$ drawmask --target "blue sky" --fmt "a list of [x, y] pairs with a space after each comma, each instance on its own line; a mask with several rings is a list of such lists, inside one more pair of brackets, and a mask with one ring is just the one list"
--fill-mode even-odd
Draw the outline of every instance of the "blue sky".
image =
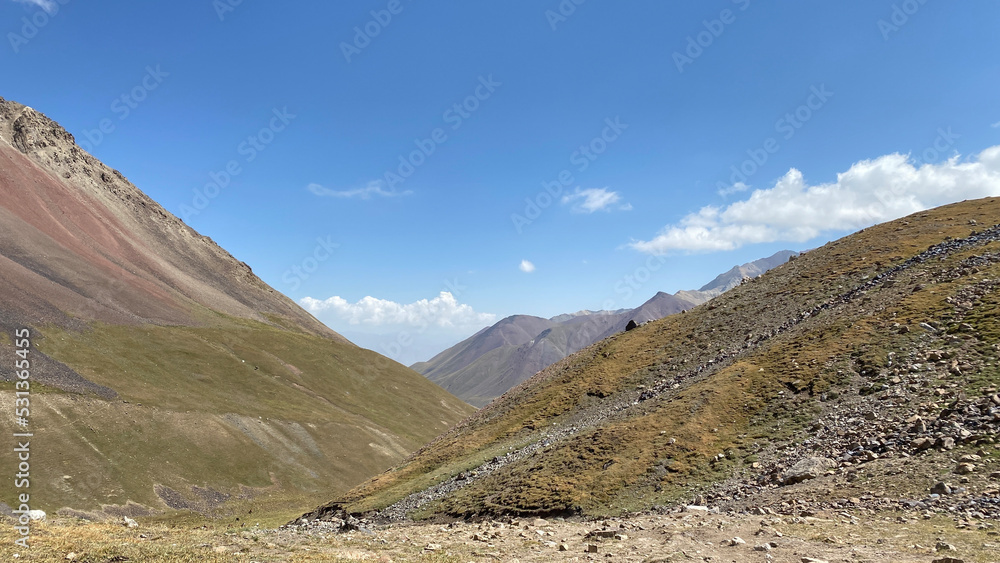
[[85, 147], [187, 222], [251, 265], [265, 281], [311, 308], [319, 318], [354, 340], [407, 363], [421, 360], [503, 316], [519, 313], [547, 316], [578, 310], [637, 306], [657, 291], [697, 288], [723, 270], [783, 249], [808, 249], [870, 224], [940, 203], [1000, 193], [995, 145], [1000, 145], [1000, 61], [995, 33], [1000, 7], [996, 2], [723, 0], [693, 2], [569, 0], [449, 3], [387, 0], [324, 3], [182, 0], [167, 3], [0, 0], [2, 86], [0, 95], [32, 106], [61, 123]]

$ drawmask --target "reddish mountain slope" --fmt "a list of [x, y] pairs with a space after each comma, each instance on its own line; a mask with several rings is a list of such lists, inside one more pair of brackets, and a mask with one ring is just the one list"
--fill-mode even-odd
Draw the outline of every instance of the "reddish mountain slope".
[[[71, 135], [35, 110], [0, 99], [0, 416], [14, 420], [16, 400], [13, 335], [17, 329], [30, 328], [30, 387], [31, 475], [32, 508], [91, 518], [156, 514], [179, 508], [219, 517], [289, 511], [314, 504], [315, 494], [335, 495], [385, 469], [472, 412], [472, 408], [406, 367], [353, 345], [256, 277], [249, 267], [163, 209], [122, 176], [76, 146]], [[0, 480], [0, 500], [17, 498], [13, 479]], [[0, 466], [17, 467], [16, 453], [0, 454]], [[0, 501], [0, 514], [10, 510]]]
[[346, 341], [254, 275], [249, 267], [163, 209], [120, 175], [75, 145], [72, 135], [33, 109], [0, 98], [0, 282], [8, 289], [0, 295], [1, 322], [6, 327], [42, 319], [69, 327], [76, 319], [131, 323], [191, 324], [206, 309], [237, 317], [266, 321], [268, 315], [282, 316], [288, 324], [311, 333]]

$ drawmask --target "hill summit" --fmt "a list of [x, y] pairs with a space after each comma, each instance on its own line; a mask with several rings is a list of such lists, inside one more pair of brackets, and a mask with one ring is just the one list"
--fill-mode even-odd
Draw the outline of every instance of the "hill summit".
[[698, 290], [679, 291], [675, 294], [659, 292], [637, 308], [612, 311], [581, 311], [545, 319], [528, 315], [517, 315], [506, 318], [435, 356], [430, 361], [413, 364], [412, 368], [471, 404], [480, 407], [552, 364], [583, 348], [626, 329], [632, 323], [636, 325], [685, 311], [739, 285], [786, 261], [799, 253], [785, 250], [766, 258], [738, 266], [718, 276]]
[[892, 515], [895, 511], [946, 512], [971, 518], [1000, 518], [1000, 457], [995, 440], [1000, 427], [998, 340], [1000, 336], [1000, 199], [992, 198], [948, 205], [863, 230], [805, 254], [695, 308], [598, 342], [534, 375], [397, 466], [307, 516], [311, 519], [343, 511], [379, 519], [422, 518], [434, 515], [571, 515], [609, 516], [692, 505], [701, 510], [808, 516], [850, 506]]
[[[473, 410], [406, 367], [351, 344], [256, 276], [248, 266], [162, 208], [123, 176], [81, 149], [61, 126], [27, 106], [0, 99], [0, 336], [0, 409], [13, 421], [15, 401], [15, 333], [18, 342], [29, 341], [32, 508], [98, 519], [110, 515], [151, 515], [179, 509], [222, 516], [244, 510], [292, 511], [316, 493], [337, 494], [393, 464]], [[14, 479], [5, 479], [0, 487], [3, 499], [16, 498]], [[18, 465], [10, 448], [0, 458], [10, 468]]]

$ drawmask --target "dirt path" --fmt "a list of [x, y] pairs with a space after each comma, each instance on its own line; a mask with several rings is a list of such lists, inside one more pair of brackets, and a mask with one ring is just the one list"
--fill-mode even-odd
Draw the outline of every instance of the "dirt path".
[[291, 545], [309, 536], [327, 541], [327, 554], [350, 560], [405, 561], [409, 560], [536, 562], [559, 561], [604, 561], [643, 562], [690, 561], [729, 562], [930, 562], [949, 557], [948, 563], [1000, 561], [1000, 538], [990, 522], [961, 527], [945, 516], [931, 518], [887, 512], [877, 516], [854, 513], [821, 513], [814, 517], [723, 515], [692, 507], [676, 513], [586, 522], [533, 519], [441, 524], [398, 524], [375, 531], [357, 531], [346, 534], [326, 534], [315, 528], [304, 534], [291, 530], [278, 531], [273, 543]]

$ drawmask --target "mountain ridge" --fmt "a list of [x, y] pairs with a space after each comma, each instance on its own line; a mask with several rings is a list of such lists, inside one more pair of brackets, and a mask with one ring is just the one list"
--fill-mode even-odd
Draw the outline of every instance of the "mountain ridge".
[[[698, 290], [686, 290], [671, 294], [661, 291], [636, 308], [613, 311], [594, 311], [584, 310], [547, 319], [526, 315], [516, 315], [507, 317], [427, 361], [414, 364], [410, 367], [472, 405], [480, 407], [549, 365], [593, 343], [625, 330], [631, 321], [640, 324], [690, 309], [787, 260], [798, 253], [785, 250], [768, 257], [737, 266], [718, 276]], [[496, 334], [504, 331], [511, 334], [516, 332], [519, 337], [500, 341]]]
[[[13, 417], [15, 402], [15, 356], [10, 336], [27, 327], [30, 337], [31, 430], [47, 447], [32, 450], [32, 508], [90, 519], [161, 514], [182, 509], [219, 517], [246, 510], [285, 513], [320, 491], [339, 492], [382, 470], [471, 412], [471, 408], [406, 367], [354, 345], [257, 277], [250, 267], [176, 218], [117, 172], [82, 150], [59, 124], [26, 106], [0, 98], [0, 285], [0, 411]], [[3, 498], [15, 498], [12, 479], [0, 484]], [[10, 451], [0, 456], [4, 463], [17, 463]]]
[[[52, 245], [36, 251], [29, 246], [24, 231], [55, 233], [55, 242], [90, 261], [75, 260], [73, 274], [111, 280], [123, 299], [116, 303], [101, 302], [109, 296], [107, 288], [83, 287], [68, 288], [76, 295], [59, 296], [67, 309], [80, 302], [88, 306], [78, 312], [85, 316], [119, 322], [158, 320], [169, 322], [193, 322], [192, 302], [232, 315], [268, 322], [263, 314], [278, 314], [291, 319], [303, 330], [349, 342], [255, 276], [249, 266], [185, 224], [126, 180], [119, 171], [111, 169], [78, 147], [71, 135], [55, 122], [29, 107], [0, 99], [0, 135], [7, 174], [18, 177], [8, 177], [4, 213], [4, 256], [15, 256], [36, 267], [30, 256], [59, 250]], [[62, 210], [64, 221], [39, 213], [52, 205]], [[33, 183], [34, 193], [14, 193], [13, 184]], [[76, 189], [67, 196], [53, 183], [69, 182]], [[47, 275], [67, 285], [67, 275], [48, 270]], [[6, 311], [15, 307], [13, 298], [3, 303]], [[193, 263], [196, 268], [180, 269], [176, 265]], [[122, 234], [139, 232], [140, 238], [128, 238]], [[32, 284], [20, 284], [28, 294]], [[73, 261], [73, 255], [65, 255], [62, 260]], [[81, 209], [79, 217], [67, 215]], [[177, 251], [182, 246], [189, 254]]]
[[[668, 511], [694, 503], [720, 511], [800, 516], [841, 509], [847, 504], [873, 510], [974, 511], [986, 518], [1000, 517], [988, 475], [1000, 468], [994, 437], [1000, 427], [996, 345], [1000, 330], [995, 311], [1000, 299], [1000, 198], [989, 198], [944, 206], [866, 229], [810, 252], [681, 315], [670, 316], [590, 346], [542, 371], [439, 437], [398, 466], [307, 516], [320, 519], [341, 511], [383, 519], [544, 514], [614, 516], [639, 511]], [[969, 489], [952, 498], [927, 496], [946, 487], [951, 474], [967, 476]]]

